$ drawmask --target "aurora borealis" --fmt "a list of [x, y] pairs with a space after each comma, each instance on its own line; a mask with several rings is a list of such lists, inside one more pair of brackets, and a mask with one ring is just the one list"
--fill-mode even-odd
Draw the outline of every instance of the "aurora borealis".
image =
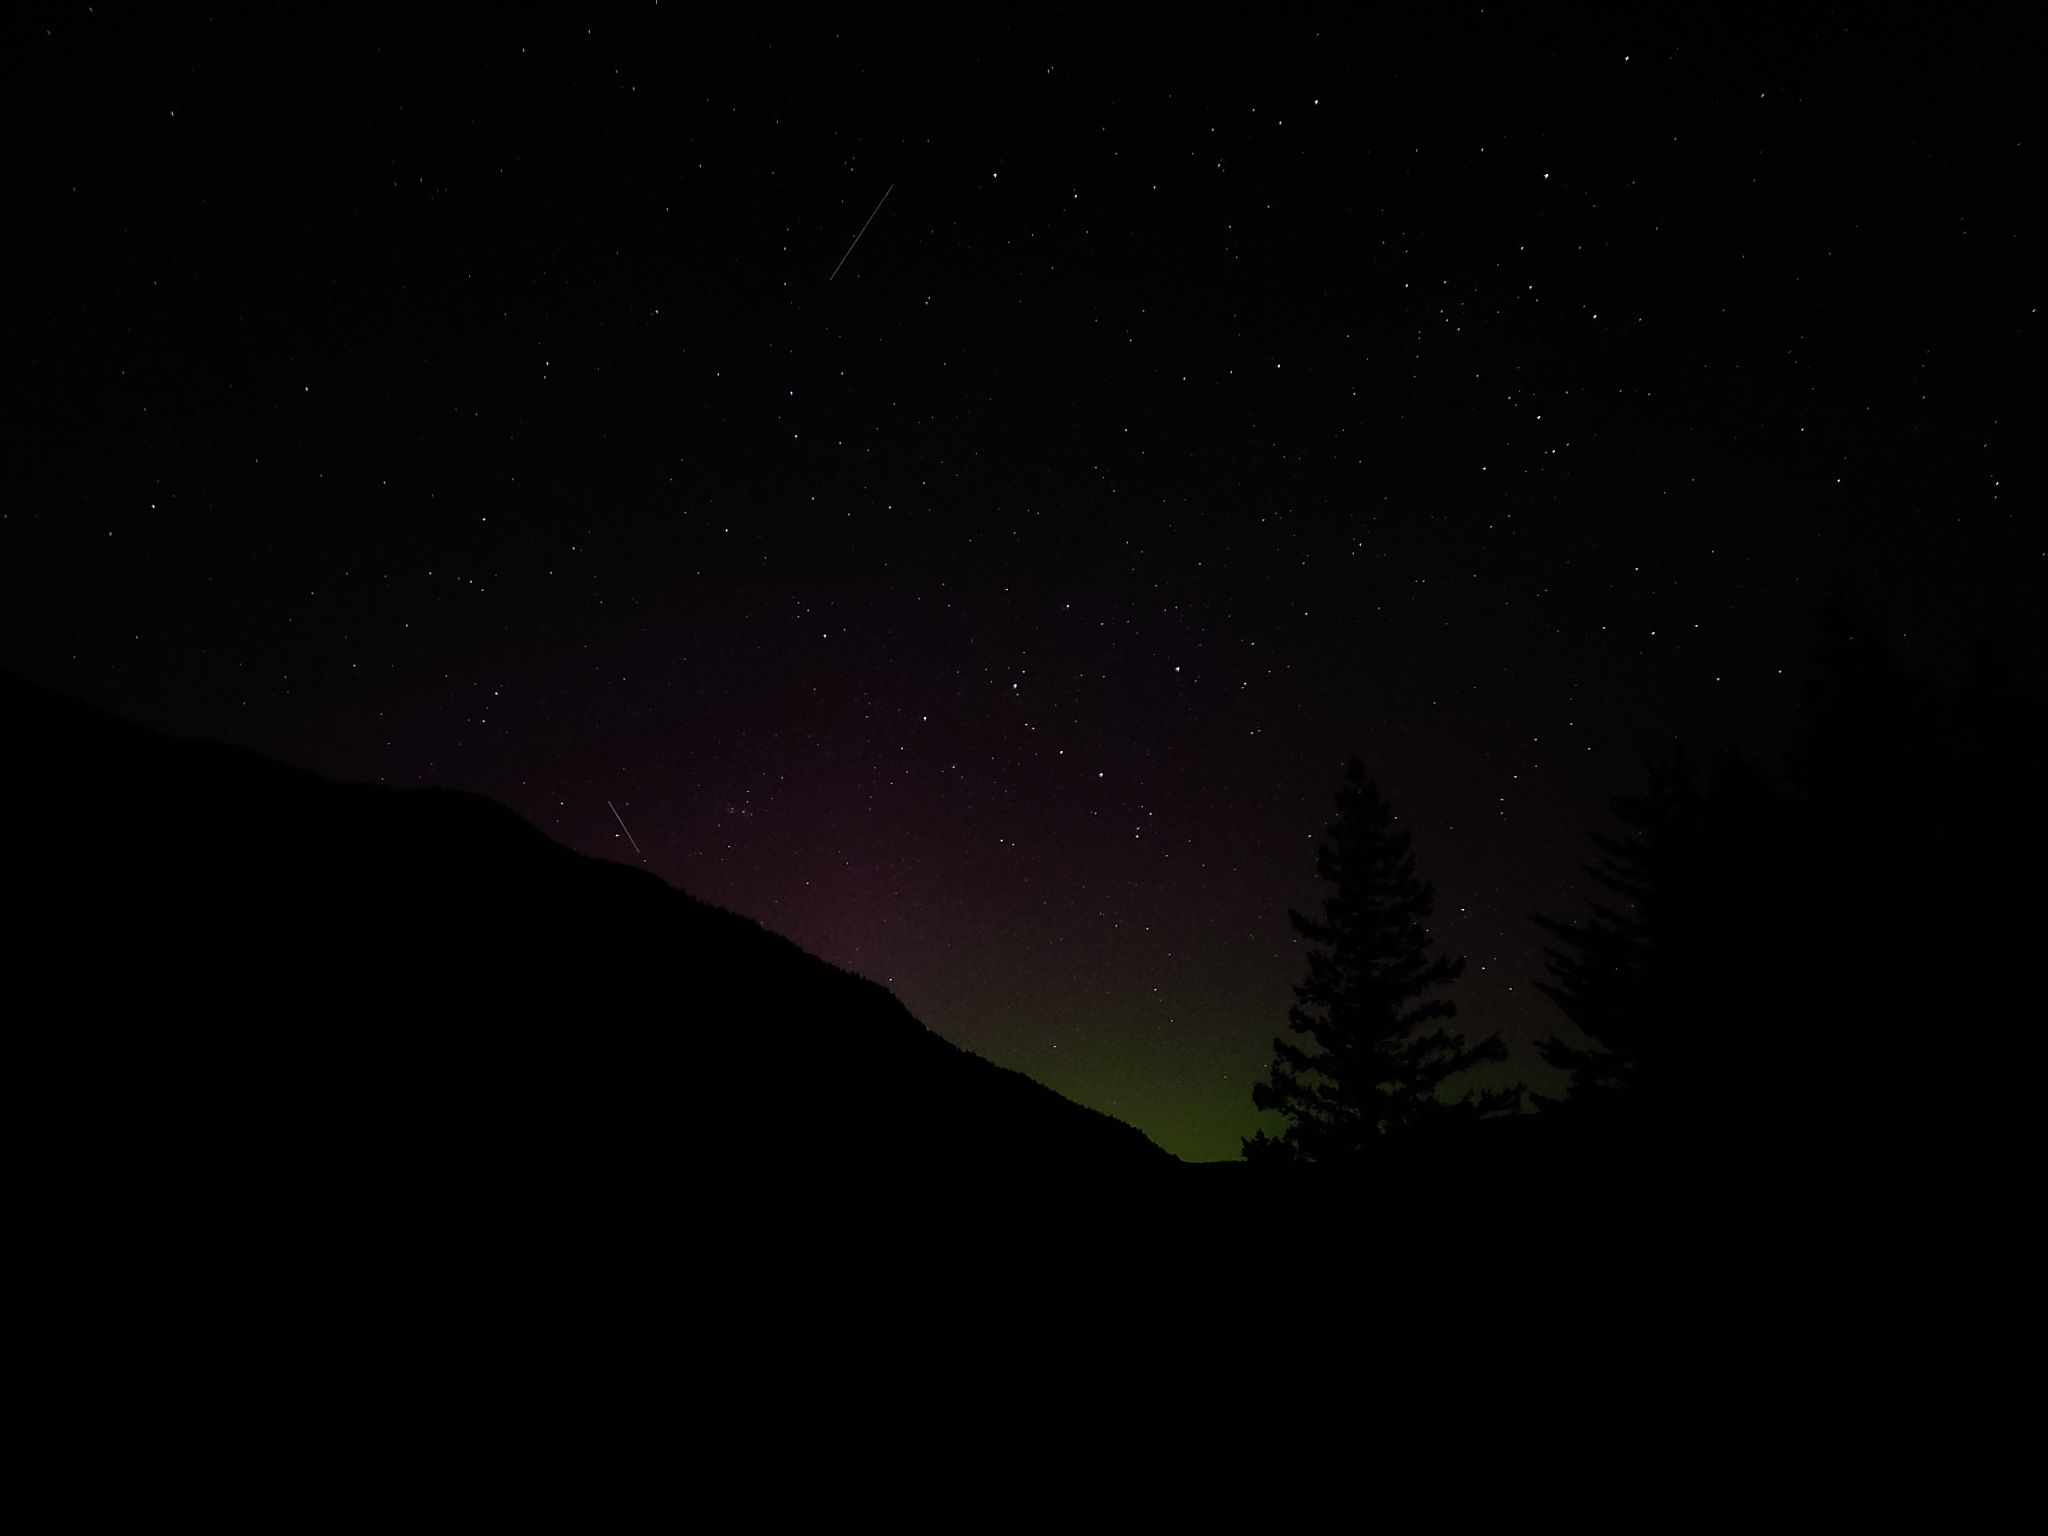
[[246, 20], [50, 5], [6, 23], [7, 442], [0, 516], [0, 660], [157, 728], [241, 742], [335, 777], [450, 785], [494, 795], [567, 845], [633, 862], [610, 800], [659, 876], [889, 986], [933, 1029], [1199, 1159], [1232, 1157], [1299, 965], [1285, 911], [1314, 901], [1313, 850], [1348, 750], [1369, 760], [1436, 886], [1439, 939], [1469, 959], [1460, 1022], [1506, 1036], [1534, 1082], [1533, 1039], [1555, 1029], [1525, 913], [1579, 901], [1586, 828], [1657, 743], [1781, 733], [1823, 584], [1845, 576], [1885, 609], [1915, 660], [1950, 671], [1977, 629], [2039, 665], [2041, 284], [2028, 101], [2009, 48], [1954, 19], [1891, 12], [1739, 35], [1702, 20], [1449, 17], [1138, 37], [963, 20], [925, 29], [723, 27], [659, 5], [587, 20], [510, 9], [476, 27], [354, 18], [315, 38]]

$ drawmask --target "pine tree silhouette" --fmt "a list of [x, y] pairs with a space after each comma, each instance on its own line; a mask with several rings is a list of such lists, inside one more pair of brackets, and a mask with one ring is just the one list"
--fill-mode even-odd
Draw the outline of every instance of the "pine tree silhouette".
[[[1977, 1374], [2000, 1354], [2026, 1304], [2020, 1254], [2035, 1083], [2025, 1071], [2042, 909], [2048, 714], [1985, 652], [1962, 690], [1941, 699], [1894, 654], [1881, 626], [1838, 595], [1822, 611], [1822, 643], [1778, 781], [1731, 755], [1704, 781], [1681, 752], [1651, 762], [1646, 786], [1613, 802], [1622, 830], [1596, 837], [1595, 900], [1587, 917], [1535, 919], [1550, 940], [1548, 992], [1584, 1038], [1545, 1046], [1545, 1057], [1575, 1076], [1564, 1113], [1590, 1111], [1602, 1134], [1556, 1142], [1594, 1149], [1549, 1175], [1561, 1209], [1583, 1212], [1571, 1243], [1550, 1250], [1544, 1313], [1556, 1318], [1577, 1396], [1552, 1406], [1561, 1427], [1545, 1461], [1584, 1468], [1583, 1445], [1610, 1446], [1601, 1470], [1631, 1459], [1666, 1486], [1744, 1467], [1754, 1486], [1803, 1497], [1828, 1527], [1897, 1523], [1896, 1468], [1940, 1468], [1945, 1499], [1955, 1476], [2006, 1423]], [[1734, 1420], [1746, 1423], [1741, 1458], [1692, 1451]], [[1629, 1440], [1660, 1395], [1666, 1407], [1657, 1439]]]
[[1609, 801], [1622, 831], [1592, 836], [1600, 855], [1586, 870], [1601, 893], [1586, 916], [1566, 920], [1533, 913], [1531, 920], [1554, 942], [1544, 952], [1550, 981], [1537, 983], [1584, 1038], [1583, 1045], [1552, 1036], [1538, 1047], [1549, 1065], [1571, 1072], [1573, 1112], [1693, 1121], [1753, 1105], [1784, 1074], [1772, 1055], [1785, 1047], [1794, 897], [1785, 873], [1787, 822], [1782, 793], [1750, 759], [1730, 751], [1703, 784], [1689, 752], [1680, 744], [1648, 762], [1644, 789]]
[[1448, 1102], [1441, 1092], [1450, 1079], [1482, 1062], [1505, 1060], [1505, 1047], [1496, 1035], [1471, 1046], [1441, 1025], [1456, 1014], [1455, 1002], [1440, 994], [1463, 972], [1464, 959], [1433, 955], [1427, 924], [1433, 908], [1433, 887], [1416, 874], [1409, 833], [1395, 830], [1392, 813], [1355, 756], [1348, 761], [1334, 819], [1318, 852], [1317, 873], [1332, 886], [1318, 919], [1290, 911], [1290, 922], [1309, 945], [1307, 977], [1297, 985], [1288, 1025], [1317, 1049], [1278, 1038], [1268, 1081], [1254, 1086], [1254, 1105], [1286, 1116], [1289, 1124], [1277, 1138], [1261, 1131], [1244, 1143], [1248, 1159], [1356, 1166], [1384, 1141], [1406, 1139], [1429, 1127], [1519, 1104], [1520, 1089], [1481, 1093]]
[[1589, 877], [1610, 900], [1594, 899], [1590, 917], [1563, 920], [1532, 913], [1532, 921], [1558, 944], [1544, 952], [1551, 981], [1537, 984], [1586, 1040], [1581, 1046], [1553, 1036], [1538, 1047], [1548, 1065], [1572, 1073], [1571, 1098], [1577, 1108], [1608, 1107], [1613, 1096], [1641, 1089], [1643, 1078], [1657, 1075], [1658, 1021], [1673, 992], [1671, 949], [1683, 927], [1684, 901], [1676, 895], [1698, 794], [1696, 772], [1681, 747], [1649, 763], [1645, 791], [1609, 799], [1610, 808], [1624, 829], [1619, 835], [1593, 834], [1601, 856], [1585, 869]]

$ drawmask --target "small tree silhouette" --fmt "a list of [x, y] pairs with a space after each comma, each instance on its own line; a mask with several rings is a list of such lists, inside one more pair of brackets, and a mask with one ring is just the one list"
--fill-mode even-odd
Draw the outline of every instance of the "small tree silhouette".
[[1332, 886], [1319, 919], [1289, 911], [1292, 926], [1310, 945], [1307, 977], [1296, 987], [1288, 1025], [1318, 1049], [1277, 1038], [1269, 1080], [1253, 1087], [1256, 1108], [1285, 1115], [1290, 1123], [1278, 1138], [1261, 1131], [1244, 1143], [1249, 1160], [1357, 1164], [1384, 1138], [1405, 1138], [1428, 1126], [1519, 1104], [1519, 1088], [1447, 1101], [1441, 1092], [1448, 1080], [1482, 1062], [1505, 1060], [1505, 1047], [1496, 1035], [1473, 1047], [1440, 1025], [1456, 1014], [1455, 1002], [1439, 993], [1462, 974], [1464, 959], [1432, 955], [1427, 923], [1433, 907], [1433, 887], [1417, 876], [1408, 833], [1394, 830], [1392, 814], [1358, 758], [1348, 760], [1333, 822], [1317, 855], [1317, 873]]
[[1586, 872], [1603, 894], [1583, 919], [1557, 919], [1533, 913], [1531, 919], [1555, 944], [1544, 953], [1551, 980], [1537, 984], [1586, 1039], [1582, 1046], [1553, 1036], [1539, 1045], [1546, 1063], [1572, 1074], [1571, 1099], [1575, 1109], [1590, 1109], [1645, 1088], [1644, 1078], [1660, 1079], [1670, 1051], [1669, 1009], [1683, 991], [1684, 969], [1677, 956], [1694, 938], [1688, 923], [1696, 907], [1683, 888], [1692, 883], [1698, 819], [1698, 780], [1688, 755], [1680, 747], [1648, 765], [1647, 786], [1641, 793], [1613, 796], [1608, 804], [1623, 830], [1617, 835], [1595, 833], [1593, 840], [1600, 854]]
[[1691, 1116], [1753, 1106], [1765, 1087], [1760, 1076], [1778, 1075], [1798, 1021], [1788, 1001], [1797, 892], [1787, 884], [1788, 826], [1783, 795], [1747, 757], [1729, 751], [1704, 783], [1685, 748], [1676, 746], [1648, 763], [1644, 789], [1609, 800], [1621, 831], [1593, 834], [1600, 856], [1586, 870], [1600, 892], [1583, 918], [1531, 917], [1552, 942], [1544, 953], [1550, 981], [1537, 984], [1584, 1037], [1584, 1045], [1553, 1037], [1539, 1045], [1546, 1062], [1571, 1073], [1573, 1111], [1625, 1109], [1640, 1116]]

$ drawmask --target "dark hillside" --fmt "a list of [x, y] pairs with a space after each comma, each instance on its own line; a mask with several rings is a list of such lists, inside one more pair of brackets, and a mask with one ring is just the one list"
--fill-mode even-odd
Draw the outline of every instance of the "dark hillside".
[[[944, 1042], [878, 987], [638, 871], [571, 854], [496, 804], [463, 794], [337, 784], [222, 745], [166, 739], [10, 677], [0, 687], [7, 803], [21, 808], [4, 865], [5, 980], [13, 1014], [6, 1104], [47, 1340], [55, 1345], [53, 1434], [134, 1447], [144, 1479], [211, 1466], [229, 1483], [333, 1477], [335, 1448], [387, 1445], [413, 1373], [453, 1350], [464, 1402], [531, 1399], [469, 1357], [525, 1338], [513, 1373], [584, 1380], [607, 1447], [631, 1442], [641, 1396], [604, 1372], [655, 1379], [687, 1351], [891, 1330], [1060, 1328], [1132, 1310], [1171, 1287], [1166, 1181], [1181, 1168], [1140, 1134]], [[466, 1416], [444, 1403], [435, 1435], [459, 1437]]]
[[[879, 988], [644, 873], [565, 851], [499, 805], [466, 794], [337, 784], [227, 746], [161, 737], [10, 676], [0, 680], [11, 825], [0, 903], [11, 1024], [5, 1105], [36, 1368], [24, 1376], [42, 1437], [36, 1459], [94, 1512], [189, 1512], [209, 1529], [388, 1528], [392, 1500], [462, 1518], [559, 1494], [579, 1516], [653, 1501], [680, 1513], [738, 1499], [762, 1521], [865, 1518], [930, 1529], [1250, 1520], [1272, 1456], [1373, 1440], [1397, 1466], [1387, 1498], [1436, 1499], [1461, 1437], [1403, 1332], [1316, 1346], [1319, 1389], [1290, 1388], [1288, 1416], [1245, 1421], [1297, 1351], [1275, 1324], [1311, 1270], [1272, 1241], [1303, 1200], [1247, 1182], [1243, 1167], [1187, 1168], [1138, 1133], [945, 1042]], [[1367, 1375], [1399, 1384], [1399, 1396], [1359, 1395]]]
[[560, 1494], [577, 1514], [655, 1501], [678, 1513], [739, 1500], [762, 1523], [882, 1521], [894, 1528], [1240, 1527], [1268, 1519], [1271, 1467], [1352, 1469], [1293, 1495], [1310, 1512], [1369, 1475], [1378, 1504], [1412, 1524], [1500, 1529], [1535, 1511], [1593, 1529], [1673, 1528], [1747, 1512], [1759, 1528], [1876, 1518], [1914, 1453], [1960, 1461], [1957, 1445], [1928, 1439], [1930, 1406], [1973, 1377], [1966, 1286], [1998, 1274], [1997, 1140], [1908, 1125], [1798, 1167], [1668, 1142], [1553, 1114], [1493, 1120], [1412, 1144], [1364, 1189], [1307, 1169], [1180, 1164], [1137, 1133], [943, 1041], [883, 990], [640, 871], [572, 854], [496, 804], [464, 794], [336, 784], [229, 747], [159, 737], [11, 677], [0, 681], [10, 835], [0, 867], [10, 1200], [39, 1464], [90, 1510], [189, 1511], [210, 1529], [387, 1528], [394, 1500], [459, 1518]]

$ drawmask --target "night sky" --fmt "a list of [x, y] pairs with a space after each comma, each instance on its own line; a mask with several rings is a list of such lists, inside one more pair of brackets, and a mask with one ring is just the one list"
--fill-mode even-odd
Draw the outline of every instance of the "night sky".
[[818, 13], [713, 31], [691, 5], [479, 14], [476, 26], [289, 8], [212, 21], [172, 6], [11, 7], [0, 36], [0, 664], [157, 728], [236, 741], [332, 776], [482, 791], [577, 849], [647, 868], [882, 983], [944, 1036], [1132, 1123], [1186, 1158], [1234, 1157], [1302, 964], [1285, 913], [1319, 899], [1312, 859], [1349, 750], [1366, 758], [1438, 889], [1438, 936], [1469, 960], [1459, 1024], [1510, 1039], [1515, 1074], [1554, 1089], [1530, 1042], [1556, 1029], [1527, 912], [1577, 910], [1589, 827], [1660, 742], [1781, 737], [1829, 583], [1851, 581], [1927, 671], [1951, 676], [1980, 632], [2039, 680], [2044, 575], [2039, 101], [2021, 41], [1926, 10], [1845, 7], [1783, 23], [1385, 15], [1114, 37], [1087, 16], [892, 31]]

